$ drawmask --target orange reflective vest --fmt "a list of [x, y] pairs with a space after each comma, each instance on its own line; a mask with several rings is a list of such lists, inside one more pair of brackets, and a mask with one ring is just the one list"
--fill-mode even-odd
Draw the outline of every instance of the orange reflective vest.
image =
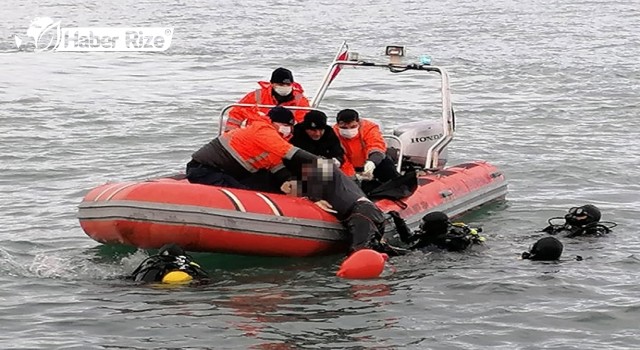
[[355, 168], [363, 167], [370, 154], [376, 152], [386, 153], [387, 147], [379, 127], [376, 123], [360, 118], [358, 135], [351, 139], [346, 138], [340, 135], [338, 125], [332, 126], [338, 137], [345, 152], [345, 161], [340, 167], [346, 175], [351, 176], [355, 175]]
[[298, 149], [286, 141], [282, 137], [271, 123], [256, 120], [252, 124], [245, 128], [235, 129], [223, 134], [219, 138], [221, 144], [233, 157], [237, 161], [247, 170], [252, 173], [262, 169], [266, 169], [274, 173], [284, 168], [283, 162], [283, 158], [290, 159]]
[[[289, 101], [279, 104], [272, 94], [272, 88], [271, 83], [262, 81], [258, 83], [261, 87], [245, 95], [238, 103], [244, 104], [292, 106], [309, 107], [309, 100], [304, 96], [304, 92], [300, 84], [296, 83], [292, 83], [293, 91], [293, 99]], [[229, 112], [227, 121], [224, 127], [225, 131], [232, 130], [240, 127], [245, 119], [248, 125], [255, 120], [262, 120], [269, 121], [267, 114], [270, 108], [244, 107], [233, 107]], [[306, 110], [293, 111], [296, 123], [303, 121]]]

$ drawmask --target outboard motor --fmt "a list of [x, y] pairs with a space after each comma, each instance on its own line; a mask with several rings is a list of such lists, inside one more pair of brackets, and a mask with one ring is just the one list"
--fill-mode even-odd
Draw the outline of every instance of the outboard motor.
[[[408, 163], [407, 166], [413, 166], [424, 167], [426, 160], [429, 148], [443, 136], [443, 129], [441, 121], [419, 121], [405, 124], [395, 128], [393, 134], [401, 140], [403, 145], [403, 164]], [[445, 147], [439, 155], [438, 164], [438, 168], [444, 167], [447, 161], [447, 148]], [[397, 143], [396, 145], [389, 145], [389, 147], [398, 147]]]

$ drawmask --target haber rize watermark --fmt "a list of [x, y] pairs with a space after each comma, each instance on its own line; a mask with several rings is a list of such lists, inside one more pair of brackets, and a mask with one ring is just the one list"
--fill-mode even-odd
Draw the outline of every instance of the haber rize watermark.
[[[37, 52], [48, 51], [80, 52], [101, 51], [166, 51], [171, 44], [173, 33], [173, 27], [61, 27], [61, 22], [47, 17], [37, 17], [31, 23], [25, 35], [33, 39], [33, 50]], [[31, 46], [28, 42], [24, 42], [20, 37], [15, 36], [16, 47], [21, 50]]]

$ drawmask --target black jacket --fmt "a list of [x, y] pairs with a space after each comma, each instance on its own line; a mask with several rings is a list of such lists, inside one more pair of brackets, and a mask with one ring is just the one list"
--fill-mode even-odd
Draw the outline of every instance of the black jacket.
[[294, 125], [293, 135], [289, 142], [299, 148], [316, 155], [328, 159], [335, 158], [339, 160], [341, 164], [344, 162], [344, 151], [337, 136], [334, 131], [330, 126], [325, 126], [325, 131], [322, 137], [317, 141], [312, 140], [307, 134], [302, 124]]
[[310, 170], [302, 180], [302, 195], [314, 201], [322, 199], [328, 202], [337, 212], [338, 219], [342, 220], [347, 217], [360, 198], [366, 198], [365, 194], [355, 181], [346, 176], [346, 175], [331, 163], [331, 168], [332, 174], [328, 177], [321, 169], [315, 168], [310, 168]]

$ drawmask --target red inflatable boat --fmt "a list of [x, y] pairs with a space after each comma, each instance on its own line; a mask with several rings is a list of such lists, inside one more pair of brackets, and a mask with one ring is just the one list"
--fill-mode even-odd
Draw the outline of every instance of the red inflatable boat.
[[[302, 257], [346, 251], [348, 243], [340, 222], [307, 199], [277, 194], [192, 184], [178, 176], [137, 182], [108, 183], [91, 190], [79, 206], [79, 219], [84, 232], [96, 241], [107, 244], [125, 244], [140, 248], [158, 248], [167, 243], [175, 243], [190, 251], [222, 252], [252, 255]], [[410, 196], [399, 203], [382, 199], [375, 203], [384, 211], [397, 210], [410, 226], [416, 226], [423, 215], [436, 210], [455, 216], [492, 201], [504, 198], [507, 192], [507, 183], [501, 171], [484, 161], [476, 161], [448, 167], [444, 167], [447, 144], [452, 140], [455, 122], [449, 94], [448, 76], [443, 68], [427, 65], [378, 64], [346, 58], [346, 50], [340, 50], [312, 103], [316, 109], [327, 88], [339, 69], [345, 66], [380, 67], [394, 71], [413, 70], [440, 73], [442, 87], [442, 121], [435, 124], [418, 122], [400, 126], [387, 139], [391, 150], [397, 150], [398, 169], [407, 164], [421, 164], [422, 174], [418, 178], [418, 189]], [[238, 104], [226, 107], [221, 114], [220, 123], [227, 109]]]

